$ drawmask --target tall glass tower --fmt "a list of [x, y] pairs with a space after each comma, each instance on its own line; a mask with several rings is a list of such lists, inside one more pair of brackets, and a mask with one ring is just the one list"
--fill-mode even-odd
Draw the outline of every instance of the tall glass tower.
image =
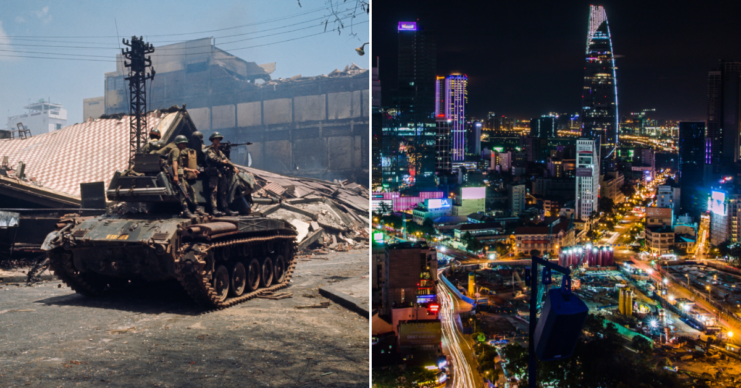
[[582, 100], [582, 137], [597, 139], [602, 147], [602, 159], [611, 159], [615, 157], [615, 150], [618, 144], [619, 129], [618, 118], [618, 105], [615, 66], [611, 38], [606, 13], [603, 7], [591, 5], [590, 9], [589, 28], [587, 39], [584, 84]]
[[451, 120], [450, 129], [451, 143], [450, 155], [452, 162], [464, 161], [465, 155], [465, 141], [466, 137], [465, 118], [465, 105], [467, 101], [467, 75], [453, 74], [445, 77], [438, 76], [436, 80], [435, 95], [435, 114], [438, 119], [445, 118]]

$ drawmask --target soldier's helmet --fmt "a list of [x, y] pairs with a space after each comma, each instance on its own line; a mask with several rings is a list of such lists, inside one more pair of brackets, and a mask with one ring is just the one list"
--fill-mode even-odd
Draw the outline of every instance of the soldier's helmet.
[[218, 132], [214, 132], [214, 133], [210, 135], [209, 140], [212, 141], [217, 138], [222, 139], [223, 139], [223, 136]]
[[200, 131], [196, 131], [192, 133], [192, 138], [196, 138], [200, 139], [201, 143], [203, 140], [203, 135]]
[[152, 128], [149, 133], [150, 138], [151, 137], [155, 137], [159, 139], [161, 138], [161, 134], [159, 130], [156, 128]]
[[175, 139], [174, 141], [176, 145], [182, 144], [185, 143], [187, 144], [188, 143], [188, 139], [184, 136], [182, 135], [178, 135]]
[[154, 142], [150, 142], [150, 150], [156, 151], [161, 149], [162, 147], [162, 142], [160, 141], [152, 141]]

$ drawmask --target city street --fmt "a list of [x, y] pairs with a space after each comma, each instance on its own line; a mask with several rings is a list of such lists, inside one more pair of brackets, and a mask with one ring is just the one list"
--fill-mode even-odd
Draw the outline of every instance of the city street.
[[449, 386], [455, 388], [474, 388], [482, 386], [482, 378], [476, 368], [477, 362], [471, 344], [472, 341], [466, 335], [462, 334], [455, 321], [458, 313], [470, 311], [471, 306], [457, 298], [455, 295], [444, 282], [440, 281], [438, 285], [438, 298], [441, 310], [440, 316], [443, 332], [443, 351], [448, 357], [453, 371]]

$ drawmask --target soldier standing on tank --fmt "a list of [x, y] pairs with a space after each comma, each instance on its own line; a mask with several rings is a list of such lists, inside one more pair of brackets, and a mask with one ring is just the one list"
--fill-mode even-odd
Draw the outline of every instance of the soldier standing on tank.
[[157, 141], [153, 141], [149, 143], [148, 144], [149, 148], [148, 153], [151, 154], [156, 154], [162, 147], [162, 142], [158, 140]]
[[156, 128], [152, 128], [152, 129], [149, 133], [149, 140], [147, 144], [146, 144], [142, 147], [140, 152], [144, 154], [147, 154], [151, 152], [151, 144], [156, 141], [158, 141], [161, 139], [161, 135], [160, 131]]
[[[238, 173], [239, 171], [224, 154], [219, 148], [220, 142], [224, 137], [218, 132], [214, 132], [208, 139], [213, 143], [205, 149], [205, 160], [207, 168], [209, 168], [209, 180], [210, 202], [214, 216], [221, 216], [225, 213], [228, 215], [236, 215], [239, 213], [229, 210], [227, 202], [227, 190], [229, 175], [231, 172]], [[217, 208], [217, 194], [219, 202]]]
[[194, 131], [191, 137], [191, 141], [190, 143], [196, 151], [197, 157], [197, 162], [199, 166], [205, 166], [205, 152], [207, 147], [204, 144], [203, 138], [203, 134], [199, 131]]
[[[188, 140], [184, 135], [178, 135], [175, 139], [176, 148], [173, 149], [168, 155], [168, 164], [172, 167], [173, 173], [173, 180], [176, 185], [180, 185], [190, 198], [195, 199], [195, 192], [184, 177], [184, 173], [187, 171], [195, 173], [197, 175], [199, 171], [185, 167], [186, 163], [186, 157], [188, 150], [187, 146]], [[194, 216], [189, 207], [189, 202], [183, 193], [179, 192], [180, 201], [183, 211], [183, 216], [190, 218]], [[202, 211], [192, 204], [198, 214], [202, 214]]]

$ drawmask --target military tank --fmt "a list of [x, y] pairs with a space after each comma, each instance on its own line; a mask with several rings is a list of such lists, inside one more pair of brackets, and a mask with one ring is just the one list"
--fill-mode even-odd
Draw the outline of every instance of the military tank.
[[[133, 170], [126, 172], [116, 172], [106, 192], [109, 201], [122, 202], [115, 212], [110, 207], [106, 214], [86, 217], [76, 214], [63, 216], [56, 225], [57, 229], [47, 236], [42, 247], [49, 255], [51, 267], [58, 277], [79, 294], [97, 296], [110, 289], [119, 288], [134, 280], [151, 282], [176, 279], [195, 302], [209, 308], [222, 308], [246, 301], [259, 295], [288, 286], [296, 264], [296, 230], [291, 224], [283, 220], [267, 218], [238, 206], [241, 215], [218, 217], [200, 214], [188, 219], [180, 213], [177, 188], [167, 177], [157, 155], [136, 154]], [[193, 182], [197, 203], [205, 203], [202, 182]], [[272, 202], [278, 199], [255, 199], [259, 202]], [[239, 197], [251, 196], [248, 192]], [[254, 203], [249, 197], [245, 202]]]

